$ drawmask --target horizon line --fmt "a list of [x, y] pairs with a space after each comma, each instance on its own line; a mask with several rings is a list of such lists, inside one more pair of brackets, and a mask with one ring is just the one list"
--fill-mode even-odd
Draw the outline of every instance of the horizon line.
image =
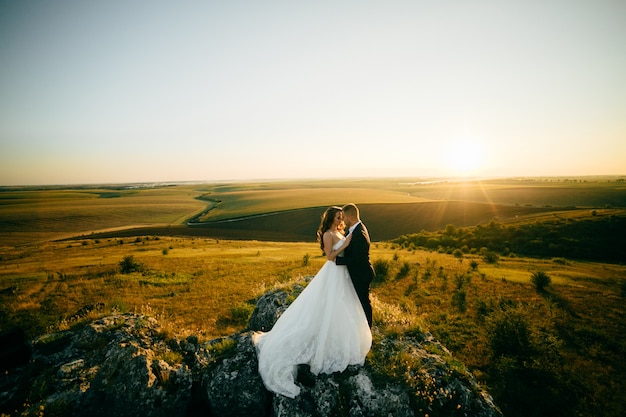
[[162, 186], [172, 186], [186, 184], [208, 184], [231, 183], [268, 182], [326, 181], [383, 180], [415, 180], [419, 179], [432, 181], [436, 180], [440, 181], [465, 182], [490, 180], [559, 179], [578, 179], [601, 178], [606, 179], [610, 178], [621, 179], [626, 179], [626, 174], [583, 174], [581, 175], [516, 175], [494, 176], [365, 176], [343, 177], [295, 177], [291, 178], [285, 177], [265, 178], [194, 180], [181, 180], [161, 181], [157, 180], [141, 181], [66, 183], [30, 184], [0, 185], [0, 189], [41, 188], [60, 188], [87, 187], [91, 188], [121, 186], [131, 187]]

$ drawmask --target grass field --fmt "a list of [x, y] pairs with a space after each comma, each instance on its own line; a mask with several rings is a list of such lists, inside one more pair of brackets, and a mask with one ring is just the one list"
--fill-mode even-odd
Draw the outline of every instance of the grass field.
[[[468, 255], [460, 259], [448, 254], [418, 250], [402, 250], [389, 243], [373, 243], [372, 258], [374, 262], [388, 262], [389, 270], [385, 277], [373, 286], [375, 331], [385, 331], [387, 316], [381, 306], [394, 306], [411, 323], [420, 322], [445, 344], [493, 394], [509, 415], [530, 415], [515, 413], [517, 397], [503, 381], [510, 372], [529, 372], [536, 377], [549, 378], [544, 387], [561, 399], [548, 398], [561, 407], [563, 412], [536, 412], [532, 415], [570, 415], [574, 411], [587, 415], [620, 416], [624, 405], [626, 368], [623, 363], [626, 335], [624, 292], [626, 266], [556, 259], [503, 258], [496, 264], [488, 264], [477, 255]], [[204, 341], [243, 329], [256, 298], [269, 289], [314, 275], [324, 262], [316, 243], [288, 243], [146, 236], [138, 238], [68, 241], [26, 245], [0, 252], [0, 322], [2, 328], [21, 326], [31, 336], [69, 328], [113, 311], [137, 311], [157, 316], [170, 336], [197, 335]], [[528, 368], [505, 367], [492, 349], [494, 323], [507, 314], [514, 314], [525, 321], [530, 335], [526, 343], [534, 353]], [[545, 293], [536, 292], [530, 281], [532, 271], [547, 271], [553, 283]], [[122, 273], [119, 264], [129, 255], [140, 268], [137, 272]], [[523, 392], [545, 406], [545, 392], [526, 386]]]
[[199, 194], [191, 188], [182, 186], [178, 187], [150, 188], [133, 190], [83, 189], [71, 190], [12, 191], [0, 191], [0, 246], [50, 240], [98, 231], [145, 225], [155, 225], [180, 224], [188, 217], [204, 208], [207, 204], [194, 198]]
[[[203, 341], [243, 329], [257, 297], [269, 289], [313, 276], [325, 261], [313, 237], [324, 207], [351, 201], [358, 203], [374, 241], [371, 253], [373, 262], [387, 269], [373, 286], [375, 333], [411, 331], [400, 324], [391, 329], [389, 309], [406, 318], [396, 323], [423, 323], [485, 385], [508, 416], [624, 415], [626, 368], [626, 321], [626, 265], [577, 261], [565, 258], [543, 259], [501, 256], [497, 262], [487, 262], [479, 253], [451, 254], [414, 248], [401, 248], [388, 241], [402, 234], [437, 229], [452, 223], [458, 227], [489, 222], [533, 222], [551, 218], [574, 222], [591, 216], [595, 219], [623, 213], [625, 191], [621, 182], [509, 181], [425, 184], [421, 181], [364, 180], [233, 184], [187, 184], [163, 187], [23, 190], [0, 190], [0, 330], [20, 326], [31, 336], [67, 329], [113, 311], [139, 311], [157, 316], [171, 336], [198, 335]], [[535, 290], [530, 277], [539, 270], [548, 274], [552, 283], [543, 291]], [[200, 226], [186, 226], [184, 221], [200, 216]], [[127, 261], [136, 268], [125, 272], [121, 266]]]
[[[208, 184], [184, 184], [164, 186], [124, 187], [79, 187], [72, 189], [0, 189], [0, 246], [39, 242], [100, 232], [125, 230], [140, 227], [153, 229], [129, 232], [125, 235], [157, 234], [290, 241], [306, 241], [315, 231], [320, 214], [326, 206], [354, 201], [362, 208], [365, 219], [375, 240], [392, 239], [402, 234], [439, 229], [453, 223], [459, 227], [484, 223], [494, 219], [507, 221], [522, 218], [531, 219], [545, 214], [614, 207], [626, 207], [626, 188], [619, 178], [589, 180], [499, 180], [460, 182], [439, 182], [404, 179], [386, 179]], [[187, 227], [184, 223], [192, 218], [203, 227]], [[278, 213], [253, 220], [248, 217]], [[218, 223], [232, 219], [244, 219], [239, 222]]]

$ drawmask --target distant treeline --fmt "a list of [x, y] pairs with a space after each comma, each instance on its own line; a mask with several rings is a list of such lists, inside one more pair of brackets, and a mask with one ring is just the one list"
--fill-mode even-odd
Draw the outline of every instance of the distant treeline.
[[522, 224], [511, 224], [507, 225], [492, 221], [487, 224], [461, 228], [448, 224], [444, 230], [433, 232], [422, 231], [419, 233], [404, 235], [392, 241], [404, 248], [423, 248], [451, 253], [457, 250], [463, 253], [484, 253], [486, 250], [504, 256], [518, 255], [536, 257], [560, 257], [574, 259], [622, 263], [626, 262], [626, 216], [596, 216], [585, 220], [563, 219], [556, 218], [550, 221]]

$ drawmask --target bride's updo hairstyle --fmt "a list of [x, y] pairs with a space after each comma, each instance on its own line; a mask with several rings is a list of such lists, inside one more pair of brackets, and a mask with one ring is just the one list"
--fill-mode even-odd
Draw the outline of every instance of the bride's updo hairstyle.
[[331, 206], [325, 211], [321, 217], [321, 221], [317, 233], [317, 239], [320, 244], [322, 251], [324, 251], [324, 247], [323, 236], [326, 231], [330, 229], [334, 221], [335, 216], [337, 212], [341, 212], [343, 208], [336, 206]]

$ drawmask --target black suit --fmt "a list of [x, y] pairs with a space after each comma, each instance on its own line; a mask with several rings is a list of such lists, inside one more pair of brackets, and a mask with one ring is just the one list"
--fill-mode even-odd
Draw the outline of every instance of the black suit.
[[368, 323], [371, 329], [372, 323], [372, 309], [369, 297], [369, 288], [370, 284], [374, 278], [374, 271], [369, 259], [370, 239], [368, 231], [363, 223], [359, 223], [352, 233], [352, 239], [349, 245], [344, 251], [344, 256], [338, 256], [336, 259], [336, 265], [346, 265], [355, 289], [367, 318]]

